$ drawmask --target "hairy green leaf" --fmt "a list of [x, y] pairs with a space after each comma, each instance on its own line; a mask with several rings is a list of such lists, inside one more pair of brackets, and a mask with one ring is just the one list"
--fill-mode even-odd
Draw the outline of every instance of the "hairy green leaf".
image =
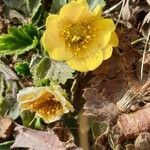
[[36, 83], [34, 84], [41, 84], [46, 81], [47, 82], [48, 82], [47, 78], [48, 79], [51, 81], [55, 81], [62, 84], [66, 84], [65, 83], [68, 79], [72, 79], [73, 77], [74, 70], [67, 66], [65, 63], [61, 62], [51, 61], [49, 57], [44, 57], [38, 64], [34, 69], [33, 74], [33, 78]]
[[27, 24], [27, 20], [26, 20], [25, 16], [24, 16], [21, 14], [19, 14], [21, 13], [13, 9], [7, 8], [9, 7], [4, 7], [3, 11], [3, 15], [5, 19], [9, 20], [10, 23], [14, 22], [12, 23], [16, 24], [20, 24], [19, 23], [23, 24]]
[[45, 9], [43, 5], [41, 5], [36, 13], [32, 19], [32, 23], [37, 26], [39, 27], [43, 27], [45, 24], [45, 19], [47, 18], [48, 14], [48, 13]]
[[73, 78], [73, 74], [75, 71], [69, 67], [69, 66], [62, 62], [51, 61], [51, 65], [49, 70], [48, 71], [46, 75], [46, 78], [49, 78], [50, 80], [57, 81], [60, 83], [65, 84], [65, 83], [68, 79], [72, 79]]
[[35, 27], [31, 24], [27, 24], [22, 27], [19, 28], [13, 27], [8, 30], [8, 34], [4, 34], [0, 36], [0, 55], [4, 55], [17, 54], [21, 54], [25, 53], [25, 52], [33, 49], [37, 46], [38, 42], [38, 33]]
[[0, 116], [7, 115], [13, 119], [16, 119], [19, 115], [18, 105], [16, 101], [17, 87], [17, 85], [15, 81], [11, 82], [13, 81], [6, 81], [5, 86], [6, 90], [2, 92], [5, 94], [1, 96], [0, 99]]
[[45, 77], [47, 73], [50, 68], [51, 64], [51, 60], [47, 57], [44, 57], [39, 63], [36, 68], [35, 71], [37, 78], [41, 79], [45, 78]]
[[[3, 80], [2, 76], [0, 76], [0, 108], [3, 103], [4, 97], [3, 98], [3, 93], [5, 89], [4, 90], [5, 87], [4, 82], [4, 78]], [[1, 112], [1, 108], [0, 110]]]
[[17, 85], [15, 81], [6, 81], [5, 84], [6, 84], [5, 86], [6, 90], [4, 91], [5, 95], [1, 98], [3, 98], [0, 104], [0, 115], [2, 115], [0, 116], [7, 115], [13, 119], [16, 119], [19, 115], [18, 103], [17, 103], [16, 99], [16, 95], [18, 91], [18, 89]]
[[35, 117], [35, 113], [30, 111], [26, 111], [28, 110], [21, 112], [20, 116], [22, 120], [23, 126], [28, 127], [35, 129], [41, 129], [42, 127], [41, 120], [42, 119], [36, 116]]
[[52, 2], [51, 9], [51, 13], [57, 13], [61, 8], [61, 7], [67, 3], [67, 0], [53, 0]]
[[10, 67], [1, 61], [0, 62], [0, 73], [4, 76], [5, 80], [18, 80], [18, 78], [16, 74], [10, 69]]
[[8, 141], [6, 142], [0, 143], [0, 150], [10, 150], [11, 145], [15, 142], [13, 141]]
[[92, 132], [93, 139], [95, 140], [99, 137], [107, 133], [108, 133], [108, 131], [109, 127], [107, 123], [103, 122], [97, 122], [92, 120], [90, 123], [90, 127]]
[[22, 120], [23, 126], [28, 127], [30, 127], [30, 125], [32, 122], [35, 116], [35, 113], [28, 111], [25, 111], [21, 112], [20, 116]]
[[0, 77], [0, 116], [7, 115], [12, 118], [15, 119], [19, 116], [18, 103], [17, 105], [16, 97], [18, 90], [18, 86], [17, 82], [18, 78], [16, 74], [11, 70], [11, 68], [4, 63], [0, 61], [0, 74], [1, 72]]
[[105, 5], [105, 0], [87, 0], [90, 8], [92, 10], [94, 10], [97, 5], [101, 5], [99, 6], [101, 7], [103, 8]]
[[19, 62], [15, 65], [15, 69], [17, 73], [18, 74], [22, 76], [26, 76], [27, 77], [31, 76], [29, 65], [29, 63], [27, 62]]
[[34, 16], [38, 10], [41, 5], [41, 0], [3, 0], [4, 4], [11, 10], [13, 9], [19, 11], [17, 12], [21, 12], [21, 14], [23, 14], [27, 17], [34, 17]]

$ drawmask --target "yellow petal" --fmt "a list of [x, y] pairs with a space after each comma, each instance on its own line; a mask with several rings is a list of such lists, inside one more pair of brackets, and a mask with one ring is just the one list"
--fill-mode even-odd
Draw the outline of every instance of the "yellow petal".
[[55, 18], [54, 20], [49, 20], [49, 25], [45, 32], [44, 32], [42, 40], [44, 48], [47, 50], [52, 49], [57, 47], [61, 47], [65, 45], [64, 44], [62, 40], [60, 39], [59, 34], [58, 25], [54, 22]]
[[27, 87], [29, 88], [25, 88], [19, 91], [18, 95], [17, 93], [17, 98], [19, 102], [23, 103], [27, 101], [30, 101], [31, 102], [35, 100], [35, 97], [38, 98], [44, 94], [45, 92], [44, 88], [42, 88], [41, 87], [40, 92], [38, 88], [32, 87]]
[[116, 32], [112, 32], [111, 37], [109, 44], [110, 45], [114, 47], [118, 46], [119, 42]]
[[115, 30], [115, 26], [114, 22], [110, 19], [98, 18], [99, 19], [95, 19], [91, 24], [92, 34], [95, 35], [95, 39], [94, 37], [93, 42], [95, 45], [99, 45], [102, 49], [103, 48], [107, 46], [109, 42], [111, 37], [111, 33]]
[[53, 91], [54, 94], [56, 98], [61, 104], [63, 107], [63, 112], [66, 113], [70, 110], [72, 113], [74, 110], [74, 109], [70, 102], [65, 99], [66, 98], [62, 96], [59, 92], [55, 90], [56, 91]]
[[81, 17], [82, 19], [83, 17], [87, 19], [86, 17], [89, 17], [90, 13], [91, 13], [88, 6], [87, 2], [84, 0], [79, 0], [77, 1], [73, 1], [63, 6], [60, 11], [59, 15], [61, 18], [65, 18], [66, 19], [67, 17], [68, 21], [70, 19], [73, 21], [79, 21], [77, 20]]
[[61, 118], [63, 114], [68, 113], [70, 109], [70, 111], [74, 111], [74, 109], [72, 105], [70, 103], [61, 93], [62, 89], [59, 91], [60, 87], [59, 90], [57, 87], [57, 90], [52, 87], [31, 87], [21, 90], [17, 95], [17, 99], [19, 103], [19, 108], [20, 106], [21, 111], [28, 110], [36, 113], [36, 116], [43, 118], [43, 119], [46, 123], [50, 123], [60, 119]]
[[76, 57], [75, 57], [72, 59], [68, 61], [67, 62], [68, 65], [72, 68], [78, 71], [82, 72], [86, 72], [92, 70], [94, 70], [96, 68], [102, 63], [103, 59], [103, 53], [99, 48], [98, 50], [94, 52], [95, 51], [91, 52], [88, 52], [81, 57], [82, 58]]
[[50, 24], [51, 20], [55, 19], [59, 16], [54, 14], [49, 14], [49, 15], [46, 19], [46, 27], [47, 29]]
[[113, 49], [112, 46], [110, 46], [106, 47], [103, 51], [103, 59], [105, 60], [111, 57]]
[[97, 28], [98, 29], [102, 31], [106, 31], [113, 32], [115, 29], [115, 25], [112, 19], [109, 19], [101, 18], [96, 20], [92, 23], [93, 27], [96, 26]]
[[102, 14], [102, 7], [101, 9], [100, 5], [97, 5], [94, 10], [93, 13], [93, 15], [100, 17]]
[[48, 111], [48, 107], [45, 106], [45, 108], [40, 110], [43, 110], [43, 112], [41, 111], [42, 112], [38, 111], [36, 112], [36, 116], [43, 118], [44, 122], [49, 123], [59, 120], [63, 115], [64, 113], [62, 108], [59, 109], [54, 111], [55, 112]]
[[55, 60], [60, 61], [69, 60], [72, 56], [71, 52], [69, 50], [65, 49], [65, 43], [63, 42], [64, 41], [58, 38], [60, 37], [55, 34], [57, 33], [54, 33], [48, 30], [46, 30], [43, 35], [42, 40], [42, 44], [43, 42], [44, 49], [48, 51], [50, 57]]
[[87, 0], [77, 0], [77, 2], [84, 5], [85, 6], [89, 5], [87, 4]]
[[72, 51], [70, 51], [66, 49], [60, 48], [56, 48], [50, 51], [48, 51], [49, 55], [53, 60], [60, 61], [70, 60], [73, 56], [71, 52]]
[[113, 47], [119, 46], [118, 45], [118, 41], [119, 43], [117, 35], [115, 32], [112, 32], [110, 40], [108, 45], [103, 49], [103, 53], [104, 59], [105, 60], [111, 57], [113, 49]]

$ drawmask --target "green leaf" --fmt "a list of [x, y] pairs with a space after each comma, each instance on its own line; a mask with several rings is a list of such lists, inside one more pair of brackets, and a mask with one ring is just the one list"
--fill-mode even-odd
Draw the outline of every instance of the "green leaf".
[[57, 13], [61, 8], [61, 7], [67, 3], [67, 0], [53, 0], [52, 3], [50, 12], [53, 13]]
[[0, 108], [3, 103], [4, 98], [3, 95], [5, 89], [4, 89], [5, 87], [4, 82], [4, 78], [3, 80], [2, 76], [0, 76]]
[[75, 70], [71, 69], [69, 66], [62, 62], [51, 61], [51, 65], [49, 70], [48, 71], [46, 75], [46, 78], [49, 78], [50, 80], [57, 81], [62, 84], [66, 84], [64, 83], [69, 79], [73, 79], [73, 72], [74, 74]]
[[38, 11], [41, 5], [41, 0], [28, 0], [28, 2], [30, 10], [31, 17], [33, 18]]
[[0, 77], [0, 114], [1, 116], [6, 115], [7, 115], [12, 118], [15, 119], [19, 116], [18, 104], [17, 103], [16, 99], [16, 95], [18, 91], [18, 86], [17, 82], [18, 78], [16, 75], [7, 65], [0, 61], [0, 74], [1, 72]]
[[29, 64], [28, 62], [19, 62], [15, 65], [15, 69], [17, 73], [18, 74], [25, 77], [26, 75], [26, 77], [30, 77], [31, 75], [30, 71]]
[[50, 68], [51, 64], [51, 60], [47, 57], [44, 57], [39, 63], [36, 68], [35, 71], [35, 73], [38, 79], [44, 79], [47, 73]]
[[40, 130], [42, 129], [42, 125], [41, 118], [37, 117], [38, 118], [35, 118], [34, 124], [34, 128]]
[[19, 13], [20, 11], [22, 15], [23, 14], [27, 17], [34, 17], [34, 16], [38, 10], [41, 5], [41, 0], [3, 0], [4, 4], [10, 9], [14, 9], [18, 11]]
[[6, 6], [4, 7], [3, 12], [3, 16], [8, 20], [14, 24], [24, 24], [31, 23], [31, 22], [35, 25], [39, 26], [39, 27], [44, 25], [45, 21], [45, 19], [47, 15], [44, 14], [48, 13], [45, 9], [43, 4], [42, 6], [41, 0], [9, 0], [3, 0]]
[[91, 120], [90, 125], [90, 126], [92, 133], [93, 139], [95, 140], [99, 137], [107, 133], [108, 133], [109, 127], [107, 123], [103, 122], [98, 122], [91, 119], [90, 122]]
[[19, 28], [13, 27], [8, 30], [8, 34], [4, 34], [0, 36], [0, 55], [4, 55], [17, 54], [22, 54], [26, 52], [35, 48], [37, 48], [36, 47], [38, 43], [38, 33], [35, 27], [31, 24], [27, 24], [22, 27]]
[[17, 85], [15, 81], [6, 81], [5, 84], [5, 90], [6, 88], [5, 92], [4, 90], [5, 96], [3, 96], [3, 99], [0, 105], [0, 114], [1, 116], [6, 115], [8, 115], [10, 118], [15, 119], [19, 116], [19, 113], [18, 104], [16, 100], [16, 95], [18, 91], [18, 89]]
[[22, 24], [27, 24], [27, 21], [25, 17], [21, 14], [19, 14], [21, 13], [13, 9], [11, 11], [10, 8], [6, 7], [4, 7], [3, 11], [3, 15], [5, 19], [9, 20], [10, 23], [17, 24], [21, 23]]
[[0, 150], [10, 150], [11, 145], [15, 142], [13, 141], [6, 141], [8, 142], [0, 143]]
[[47, 18], [48, 14], [48, 13], [45, 9], [43, 5], [41, 5], [38, 10], [37, 12], [32, 19], [32, 23], [37, 26], [40, 27], [45, 25], [45, 19]]
[[25, 111], [21, 112], [20, 116], [22, 120], [23, 124], [23, 126], [28, 127], [30, 127], [30, 125], [32, 122], [35, 116], [35, 113], [33, 113], [29, 111]]
[[103, 8], [105, 5], [105, 0], [87, 0], [88, 3], [91, 10], [94, 10], [97, 5], [101, 5], [99, 6], [101, 7]]
[[4, 76], [5, 80], [18, 80], [18, 78], [16, 74], [15, 75], [14, 71], [11, 70], [9, 66], [8, 66], [4, 63], [1, 61], [0, 62], [0, 73]]
[[27, 110], [22, 112], [21, 112], [20, 116], [22, 120], [23, 124], [23, 126], [28, 127], [35, 129], [41, 129], [42, 127], [41, 118], [37, 117], [36, 117], [34, 112], [28, 111]]
[[66, 84], [65, 83], [68, 79], [72, 79], [73, 77], [73, 73], [76, 72], [64, 63], [62, 62], [51, 61], [49, 57], [46, 57], [42, 59], [34, 69], [33, 74], [33, 78], [35, 82], [36, 85], [41, 84], [46, 81], [47, 82], [48, 80], [47, 79], [51, 80], [49, 81], [54, 81], [55, 83], [55, 81], [62, 84]]

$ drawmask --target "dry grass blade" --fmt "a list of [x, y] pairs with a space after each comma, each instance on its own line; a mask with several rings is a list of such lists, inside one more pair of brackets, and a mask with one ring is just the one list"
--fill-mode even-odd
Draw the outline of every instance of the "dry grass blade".
[[108, 9], [103, 12], [103, 14], [108, 14], [109, 13], [118, 7], [122, 2], [121, 0], [120, 2]]
[[89, 131], [88, 126], [88, 120], [86, 116], [83, 116], [83, 111], [81, 111], [79, 115], [79, 131], [80, 145], [84, 150], [88, 150], [89, 148], [88, 133], [88, 129]]
[[128, 111], [130, 110], [132, 105], [135, 105], [142, 101], [149, 101], [150, 97], [150, 79], [149, 79], [144, 83], [146, 84], [141, 85], [137, 85], [134, 87], [133, 87], [127, 91], [121, 100], [117, 102], [117, 106], [119, 109], [120, 110], [123, 112]]
[[[144, 49], [142, 61], [141, 70], [141, 81], [143, 77], [143, 70], [145, 58], [147, 48], [149, 40], [150, 34], [150, 32], [149, 32], [147, 37]], [[150, 49], [150, 48], [149, 47], [149, 49]]]
[[126, 0], [122, 0], [122, 6], [120, 12], [118, 16], [118, 21], [117, 19], [116, 26], [117, 26], [121, 17], [122, 13]]
[[120, 110], [123, 112], [127, 111], [135, 102], [136, 99], [134, 98], [136, 97], [138, 93], [138, 89], [136, 88], [132, 88], [126, 92], [122, 99], [118, 102], [117, 101], [117, 106], [119, 109]]

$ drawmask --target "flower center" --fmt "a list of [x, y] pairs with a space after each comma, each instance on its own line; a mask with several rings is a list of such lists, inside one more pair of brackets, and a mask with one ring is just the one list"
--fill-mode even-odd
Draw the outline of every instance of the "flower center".
[[61, 103], [56, 100], [53, 94], [49, 92], [45, 92], [44, 94], [37, 99], [33, 101], [27, 102], [22, 104], [24, 108], [31, 108], [29, 109], [35, 112], [38, 112], [43, 115], [43, 116], [47, 118], [51, 116], [52, 118], [56, 116], [56, 114], [62, 113], [63, 109]]
[[92, 40], [95, 36], [96, 35], [92, 34], [92, 31], [90, 23], [89, 24], [85, 23], [79, 23], [77, 24], [71, 24], [67, 25], [61, 30], [61, 34], [65, 40], [65, 41], [67, 48], [68, 48], [74, 51], [75, 54], [79, 51], [83, 49], [85, 50], [92, 41]]

